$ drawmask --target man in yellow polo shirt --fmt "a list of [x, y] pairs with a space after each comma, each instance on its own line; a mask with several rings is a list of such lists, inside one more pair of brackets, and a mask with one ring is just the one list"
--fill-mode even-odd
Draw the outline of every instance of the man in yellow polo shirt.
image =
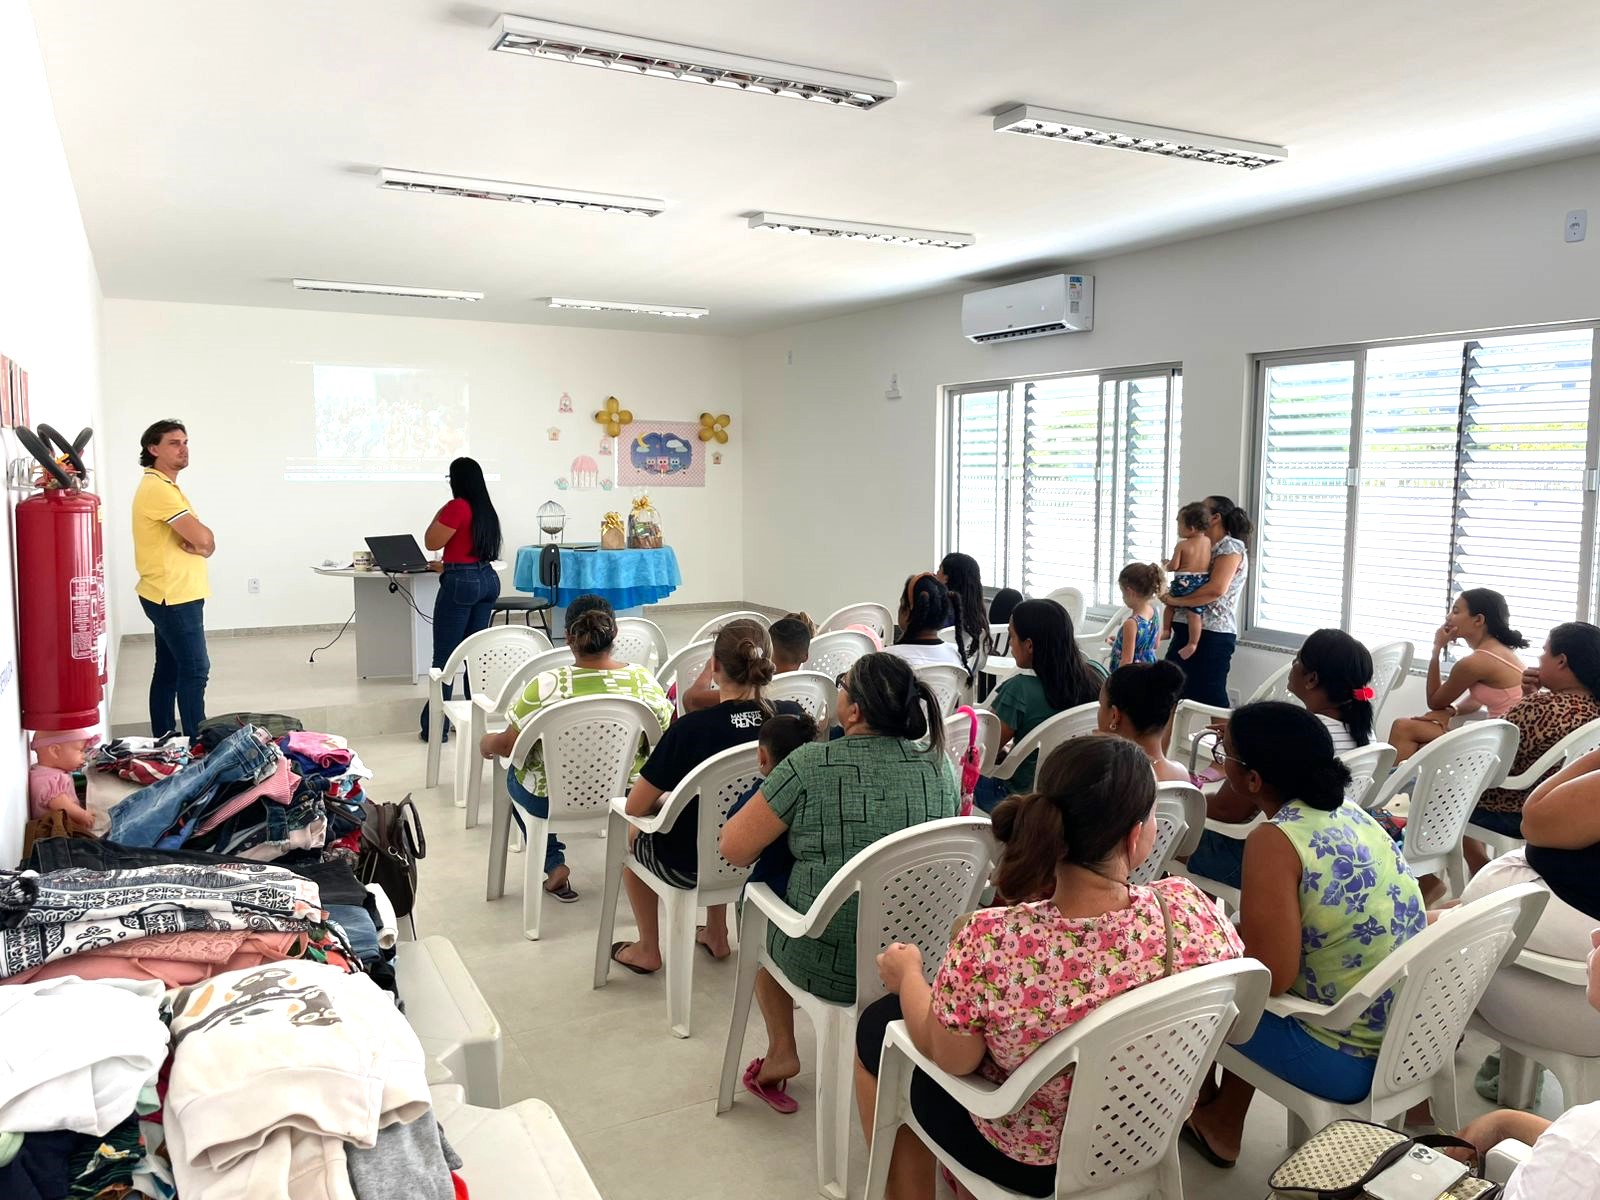
[[161, 737], [176, 731], [175, 707], [184, 735], [194, 738], [205, 719], [205, 692], [210, 669], [203, 620], [204, 601], [209, 594], [206, 560], [215, 552], [213, 532], [198, 520], [177, 482], [177, 475], [190, 464], [186, 426], [172, 419], [153, 423], [142, 435], [140, 461], [145, 470], [133, 502], [133, 536], [140, 603], [155, 629], [155, 662], [149, 697], [152, 736]]

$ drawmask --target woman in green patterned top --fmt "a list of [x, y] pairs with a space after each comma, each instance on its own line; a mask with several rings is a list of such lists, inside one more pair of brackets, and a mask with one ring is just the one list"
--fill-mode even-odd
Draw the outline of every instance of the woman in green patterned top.
[[[1223, 736], [1221, 762], [1234, 792], [1249, 796], [1267, 820], [1252, 831], [1245, 843], [1239, 929], [1247, 953], [1271, 969], [1273, 995], [1286, 993], [1326, 1006], [1336, 1005], [1368, 972], [1427, 924], [1420, 889], [1398, 846], [1366, 811], [1343, 800], [1350, 773], [1334, 754], [1332, 737], [1322, 720], [1295, 704], [1265, 701], [1236, 709]], [[1352, 1103], [1369, 1093], [1393, 998], [1385, 992], [1348, 1029], [1332, 1031], [1266, 1012], [1240, 1053], [1299, 1088], [1338, 1103]], [[1253, 1086], [1225, 1071], [1220, 1087], [1207, 1089], [1184, 1132], [1214, 1164], [1230, 1167], [1236, 1159]]]
[[[675, 710], [652, 673], [646, 667], [617, 660], [610, 654], [618, 631], [612, 607], [603, 597], [583, 594], [566, 608], [566, 641], [574, 656], [574, 666], [563, 666], [534, 677], [507, 710], [508, 729], [484, 736], [479, 747], [484, 758], [509, 756], [522, 729], [536, 712], [556, 702], [582, 696], [623, 696], [641, 700], [651, 708], [665, 731]], [[542, 759], [542, 746], [536, 745], [528, 759], [507, 776], [507, 788], [514, 803], [512, 813], [522, 827], [519, 807], [538, 817], [549, 815], [547, 782]], [[565, 864], [563, 843], [552, 833], [548, 835], [545, 856], [545, 890], [554, 898], [568, 904], [580, 899], [571, 886], [569, 869]], [[643, 746], [631, 772], [636, 777], [644, 761]]]
[[[804, 913], [849, 858], [884, 837], [924, 822], [958, 815], [959, 787], [943, 748], [943, 728], [936, 699], [904, 660], [886, 652], [863, 656], [840, 678], [835, 717], [846, 733], [842, 739], [800, 747], [776, 767], [759, 791], [723, 829], [721, 851], [730, 862], [749, 866], [769, 844], [785, 837], [795, 862], [784, 899], [794, 909]], [[849, 1004], [856, 998], [855, 937], [858, 901], [851, 897], [818, 938], [792, 939], [772, 929], [767, 947], [773, 959], [797, 985], [826, 1000]], [[795, 1044], [793, 1003], [782, 987], [763, 970], [757, 977], [756, 991], [768, 1031], [768, 1053], [746, 1067], [745, 1087], [781, 1112], [796, 1111], [783, 1086], [802, 1069]]]

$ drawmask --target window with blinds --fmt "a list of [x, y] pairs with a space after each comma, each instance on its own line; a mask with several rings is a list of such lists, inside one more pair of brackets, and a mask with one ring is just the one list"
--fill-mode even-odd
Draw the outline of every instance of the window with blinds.
[[1336, 354], [1265, 357], [1258, 360], [1257, 542], [1252, 574], [1252, 633], [1293, 640], [1317, 627], [1341, 626], [1367, 641], [1408, 639], [1425, 649], [1456, 594], [1470, 587], [1490, 587], [1506, 595], [1514, 621], [1536, 645], [1555, 623], [1594, 617], [1593, 554], [1595, 539], [1596, 396], [1593, 369], [1596, 327], [1585, 327], [1364, 347]]
[[1176, 367], [1027, 379], [949, 389], [949, 466], [947, 546], [977, 557], [987, 585], [1014, 587], [1036, 597], [1062, 586], [1079, 587], [1093, 604], [1117, 601], [1115, 578], [1127, 561], [1164, 561], [1173, 535], [1181, 422], [1181, 373]]

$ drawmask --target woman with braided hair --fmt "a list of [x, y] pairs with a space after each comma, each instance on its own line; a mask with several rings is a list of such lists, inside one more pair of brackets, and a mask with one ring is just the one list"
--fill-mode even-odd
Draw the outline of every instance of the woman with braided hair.
[[[921, 573], [909, 577], [901, 593], [897, 621], [901, 633], [885, 651], [905, 660], [913, 667], [937, 664], [955, 665], [963, 669], [970, 680], [976, 668], [979, 647], [966, 632], [964, 611], [960, 597], [931, 573]], [[940, 634], [947, 628], [952, 628], [954, 643], [945, 641]]]

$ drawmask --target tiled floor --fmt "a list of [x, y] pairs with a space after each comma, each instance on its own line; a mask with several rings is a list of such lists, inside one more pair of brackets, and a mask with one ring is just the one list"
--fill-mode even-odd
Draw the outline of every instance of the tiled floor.
[[[577, 838], [567, 850], [581, 903], [544, 906], [544, 937], [535, 944], [520, 936], [521, 857], [511, 858], [507, 895], [496, 903], [483, 900], [489, 831], [487, 822], [468, 832], [451, 800], [447, 760], [441, 789], [423, 789], [425, 748], [411, 733], [355, 737], [354, 742], [376, 775], [371, 791], [381, 800], [412, 794], [424, 819], [428, 843], [418, 913], [419, 930], [452, 938], [498, 1015], [506, 1034], [505, 1099], [537, 1096], [554, 1106], [609, 1200], [809, 1200], [815, 1192], [812, 1075], [804, 1073], [790, 1089], [802, 1107], [798, 1116], [780, 1117], [740, 1091], [731, 1112], [718, 1118], [714, 1099], [730, 1017], [734, 965], [696, 955], [692, 1038], [676, 1039], [667, 1029], [663, 980], [612, 969], [608, 987], [592, 989], [604, 842]], [[296, 712], [298, 707], [362, 702], [368, 697], [351, 681], [353, 658], [334, 658], [305, 670], [305, 637], [265, 637], [213, 643], [212, 706]], [[1244, 1155], [1237, 1169], [1221, 1172], [1184, 1149], [1185, 1194], [1191, 1200], [1232, 1200], [1265, 1195], [1265, 1178], [1285, 1154], [1284, 1110], [1259, 1098], [1247, 1129]], [[1469, 1084], [1489, 1046], [1470, 1035], [1457, 1054], [1464, 1119], [1486, 1109]], [[661, 619], [671, 645], [680, 644], [706, 614], [676, 612]], [[858, 1195], [865, 1172], [865, 1147], [854, 1138], [852, 1195]], [[125, 650], [120, 667], [124, 690], [147, 669]], [[762, 1052], [763, 1036], [758, 1016], [753, 1018], [742, 1061]], [[799, 1019], [803, 1060], [816, 1061], [810, 1031]], [[1547, 1079], [1544, 1109], [1559, 1111], [1559, 1090]], [[619, 910], [618, 938], [631, 933], [625, 900]]]

